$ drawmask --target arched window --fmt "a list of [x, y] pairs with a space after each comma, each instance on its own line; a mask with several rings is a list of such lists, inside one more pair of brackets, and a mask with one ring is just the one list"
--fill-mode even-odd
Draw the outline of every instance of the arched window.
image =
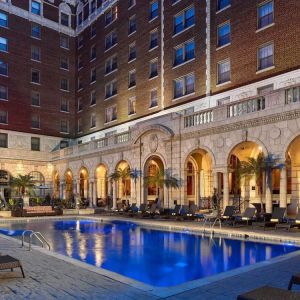
[[40, 186], [45, 184], [45, 180], [43, 175], [41, 173], [37, 171], [32, 171], [34, 172], [30, 172], [29, 174], [32, 178], [32, 182], [33, 182], [35, 186]]
[[4, 170], [0, 170], [0, 186], [5, 186], [9, 185], [10, 178], [10, 174], [6, 171]]
[[71, 9], [69, 5], [65, 3], [61, 3], [59, 6], [59, 16], [60, 24], [65, 26], [70, 27], [71, 23]]

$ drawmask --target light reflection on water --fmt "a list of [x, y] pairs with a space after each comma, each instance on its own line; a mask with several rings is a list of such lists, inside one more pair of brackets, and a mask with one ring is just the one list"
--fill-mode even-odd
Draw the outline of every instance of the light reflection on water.
[[186, 233], [161, 231], [143, 228], [133, 223], [117, 221], [110, 223], [102, 223], [86, 220], [65, 220], [61, 221], [45, 220], [41, 222], [30, 222], [5, 225], [0, 225], [0, 232], [12, 236], [20, 237], [24, 229], [29, 229], [41, 232], [50, 243], [53, 251], [123, 275], [155, 286], [174, 286], [192, 280], [198, 279], [262, 261], [300, 249], [293, 245], [277, 245], [248, 241], [243, 241], [216, 237], [210, 238]]

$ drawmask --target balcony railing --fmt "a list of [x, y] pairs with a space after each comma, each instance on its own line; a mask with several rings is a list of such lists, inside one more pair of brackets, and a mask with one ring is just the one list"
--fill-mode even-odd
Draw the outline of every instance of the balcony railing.
[[205, 124], [213, 122], [213, 110], [210, 110], [206, 111], [202, 111], [194, 113], [191, 115], [185, 116], [184, 119], [184, 128], [187, 128], [203, 124]]
[[105, 138], [101, 139], [97, 141], [96, 142], [97, 148], [104, 148], [108, 146], [108, 138]]
[[130, 133], [128, 132], [124, 132], [126, 133], [122, 133], [115, 136], [115, 144], [120, 144], [128, 142], [130, 138]]

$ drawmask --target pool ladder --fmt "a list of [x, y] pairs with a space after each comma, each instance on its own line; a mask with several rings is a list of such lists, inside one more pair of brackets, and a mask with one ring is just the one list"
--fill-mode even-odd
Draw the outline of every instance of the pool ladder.
[[46, 239], [40, 232], [36, 232], [31, 230], [24, 230], [22, 234], [22, 247], [25, 247], [24, 243], [25, 241], [26, 233], [28, 233], [29, 239], [29, 248], [28, 250], [30, 251], [32, 247], [32, 238], [35, 237], [40, 242], [41, 242], [43, 249], [45, 245], [49, 248], [50, 251], [51, 247], [49, 243]]

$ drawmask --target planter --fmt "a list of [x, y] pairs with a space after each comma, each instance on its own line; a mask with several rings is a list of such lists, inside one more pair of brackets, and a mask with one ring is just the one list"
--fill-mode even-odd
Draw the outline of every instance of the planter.
[[94, 215], [95, 213], [95, 209], [91, 208], [86, 208], [88, 209], [63, 209], [63, 215]]
[[9, 218], [13, 216], [12, 211], [0, 211], [0, 217], [3, 218]]

